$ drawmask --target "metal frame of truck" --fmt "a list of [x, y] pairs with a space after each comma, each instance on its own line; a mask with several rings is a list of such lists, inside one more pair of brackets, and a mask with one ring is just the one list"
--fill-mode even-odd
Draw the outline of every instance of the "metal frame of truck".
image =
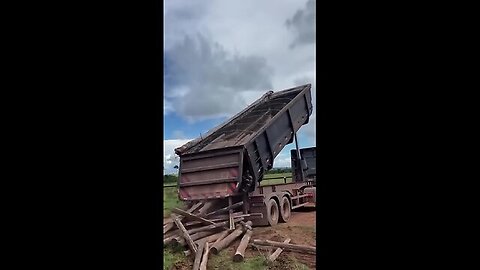
[[[313, 183], [305, 181], [296, 181], [289, 183], [259, 186], [265, 172], [273, 167], [273, 160], [285, 146], [295, 140], [298, 149], [296, 133], [301, 126], [308, 123], [309, 117], [313, 109], [311, 102], [311, 85], [307, 84], [275, 93], [271, 91], [238, 114], [200, 138], [192, 141], [174, 150], [180, 156], [179, 177], [178, 187], [180, 200], [189, 201], [224, 199], [228, 198], [229, 205], [243, 200], [243, 213], [262, 213], [263, 219], [252, 219], [253, 225], [274, 225], [279, 221], [288, 221], [290, 210], [305, 205], [313, 195], [304, 191], [308, 188], [312, 188]], [[282, 210], [289, 205], [288, 209]]]

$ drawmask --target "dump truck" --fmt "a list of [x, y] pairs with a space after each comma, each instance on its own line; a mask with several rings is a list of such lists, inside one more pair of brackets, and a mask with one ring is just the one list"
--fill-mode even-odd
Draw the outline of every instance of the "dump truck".
[[288, 222], [292, 210], [303, 206], [315, 201], [314, 194], [315, 185], [311, 178], [305, 177], [309, 175], [307, 161], [302, 158], [302, 151], [295, 152], [295, 162], [302, 173], [292, 175], [292, 182], [268, 185], [260, 185], [265, 173], [272, 168], [275, 157], [280, 153], [285, 146], [295, 141], [298, 151], [297, 131], [304, 125], [308, 123], [313, 107], [311, 100], [311, 85], [307, 84], [277, 92], [269, 91], [246, 108], [231, 118], [200, 137], [191, 141], [180, 147], [175, 149], [175, 153], [180, 157], [178, 189], [179, 199], [187, 202], [210, 201], [215, 200], [229, 206], [241, 202], [243, 214], [252, 214], [252, 220], [254, 226], [273, 226], [279, 222]]

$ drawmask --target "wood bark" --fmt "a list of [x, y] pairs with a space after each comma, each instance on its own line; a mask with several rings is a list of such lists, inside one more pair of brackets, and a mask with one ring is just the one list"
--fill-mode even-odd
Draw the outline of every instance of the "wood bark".
[[205, 248], [204, 252], [200, 266], [200, 270], [206, 270], [207, 268], [207, 264], [209, 252], [209, 243], [207, 242], [205, 242]]
[[217, 243], [224, 239], [225, 237], [229, 235], [230, 231], [228, 230], [224, 230], [226, 231], [221, 232], [220, 236], [218, 237], [212, 245]]
[[[213, 254], [218, 254], [220, 250], [224, 249], [225, 248], [230, 244], [238, 237], [244, 233], [246, 231], [244, 227], [240, 225], [238, 225], [236, 229], [230, 234], [222, 240], [214, 244], [211, 249]], [[247, 224], [251, 226], [252, 222], [248, 220]]]
[[192, 252], [196, 252], [197, 251], [197, 247], [195, 243], [193, 241], [183, 225], [179, 219], [179, 218], [172, 215], [172, 217], [174, 221], [177, 226], [181, 231], [186, 242], [192, 251]]
[[202, 217], [206, 215], [214, 206], [216, 202], [212, 201], [207, 201], [203, 206], [200, 210], [199, 208], [198, 216]]
[[240, 224], [245, 227], [245, 228], [249, 230], [253, 230], [253, 228], [249, 225], [245, 223], [247, 222], [240, 221]]
[[204, 251], [204, 247], [206, 242], [204, 241], [202, 241], [198, 246], [198, 250], [196, 251], [195, 256], [193, 267], [193, 270], [199, 270], [202, 257], [203, 251]]
[[271, 246], [273, 247], [282, 248], [286, 250], [296, 251], [312, 253], [316, 253], [316, 247], [313, 246], [299, 245], [290, 244], [266, 240], [255, 239], [254, 241], [253, 239], [253, 243], [257, 245]]
[[[193, 234], [190, 236], [193, 241], [195, 241], [199, 239], [203, 238], [207, 236], [209, 236], [218, 232], [218, 230], [209, 230], [211, 231], [206, 231], [200, 232]], [[187, 244], [184, 238], [183, 237], [179, 237], [174, 239], [178, 244], [185, 246], [183, 245]]]
[[237, 262], [243, 261], [245, 251], [253, 232], [252, 230], [247, 230], [247, 231], [241, 240], [241, 241], [237, 249], [233, 259], [236, 263]]
[[[277, 248], [275, 252], [271, 255], [269, 256], [268, 260], [272, 262], [275, 261], [280, 254], [283, 250], [282, 248]], [[289, 237], [288, 239], [287, 239], [282, 243], [284, 243], [288, 244], [291, 240]]]
[[206, 237], [201, 238], [193, 241], [198, 244], [200, 240], [201, 241], [205, 239], [208, 242], [213, 242], [217, 240], [219, 238], [223, 236], [223, 237], [226, 237], [222, 235], [224, 235], [225, 231], [222, 231], [215, 234], [211, 235], [210, 235]]

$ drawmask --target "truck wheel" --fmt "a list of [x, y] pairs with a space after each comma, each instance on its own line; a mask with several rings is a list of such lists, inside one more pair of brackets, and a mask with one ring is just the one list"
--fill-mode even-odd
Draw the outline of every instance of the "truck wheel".
[[285, 197], [282, 197], [280, 204], [280, 221], [283, 222], [288, 222], [289, 218], [290, 220], [291, 212], [291, 205], [289, 200], [286, 195]]
[[270, 226], [274, 226], [278, 223], [279, 215], [279, 208], [277, 203], [274, 199], [270, 199], [267, 204], [267, 219], [270, 225]]

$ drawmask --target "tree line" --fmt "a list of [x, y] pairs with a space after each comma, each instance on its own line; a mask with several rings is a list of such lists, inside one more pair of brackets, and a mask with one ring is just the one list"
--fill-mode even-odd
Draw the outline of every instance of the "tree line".
[[[174, 174], [166, 174], [165, 176], [164, 174], [163, 181], [165, 183], [177, 183], [178, 179], [178, 175]], [[291, 168], [274, 168], [266, 172], [266, 174], [270, 174], [287, 173], [291, 173]]]

